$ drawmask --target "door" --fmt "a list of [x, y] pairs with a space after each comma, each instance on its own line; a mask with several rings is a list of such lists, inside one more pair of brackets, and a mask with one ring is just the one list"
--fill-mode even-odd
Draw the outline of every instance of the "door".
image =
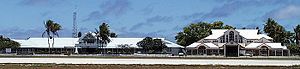
[[239, 52], [238, 54], [239, 50], [238, 45], [226, 45], [226, 52], [225, 50], [226, 55], [224, 56], [229, 57], [238, 57], [239, 56]]

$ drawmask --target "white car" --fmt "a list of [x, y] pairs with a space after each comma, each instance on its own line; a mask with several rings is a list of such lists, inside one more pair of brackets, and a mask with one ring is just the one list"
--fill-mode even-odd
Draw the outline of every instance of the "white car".
[[178, 53], [179, 56], [184, 56], [184, 53]]

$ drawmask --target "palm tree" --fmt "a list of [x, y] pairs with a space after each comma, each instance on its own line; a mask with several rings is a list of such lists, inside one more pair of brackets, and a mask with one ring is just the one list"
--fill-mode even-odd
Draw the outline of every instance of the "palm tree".
[[110, 32], [108, 24], [104, 23], [101, 23], [103, 24], [99, 26], [100, 32], [101, 42], [104, 44], [106, 44], [110, 42], [112, 40], [109, 39], [110, 35]]
[[108, 24], [104, 23], [101, 23], [103, 24], [99, 26], [99, 32], [96, 28], [96, 31], [97, 43], [101, 45], [100, 46], [102, 49], [104, 46], [105, 45], [106, 45], [111, 41], [109, 37], [110, 37], [110, 32]]
[[52, 45], [52, 49], [54, 46], [54, 36], [60, 37], [59, 36], [58, 31], [61, 30], [61, 25], [57, 23], [54, 23], [52, 28], [51, 31], [53, 35], [52, 42], [53, 40]]
[[42, 36], [43, 38], [46, 33], [48, 40], [49, 53], [50, 55], [51, 51], [50, 47], [51, 47], [50, 43], [50, 39], [52, 39], [53, 43], [52, 41], [52, 48], [54, 44], [54, 36], [59, 36], [58, 33], [59, 30], [61, 30], [61, 26], [57, 23], [53, 23], [55, 22], [51, 20], [48, 20], [45, 24], [44, 22], [45, 26], [45, 30], [46, 29], [42, 34]]
[[49, 55], [51, 51], [50, 50], [50, 41], [49, 41], [51, 37], [52, 40], [52, 37], [50, 33], [52, 33], [50, 31], [51, 25], [52, 27], [53, 21], [52, 20], [48, 20], [45, 24], [44, 22], [45, 28], [46, 29], [43, 33], [42, 36], [43, 38], [46, 32], [47, 34], [48, 41], [48, 45], [49, 49], [48, 47], [49, 51]]

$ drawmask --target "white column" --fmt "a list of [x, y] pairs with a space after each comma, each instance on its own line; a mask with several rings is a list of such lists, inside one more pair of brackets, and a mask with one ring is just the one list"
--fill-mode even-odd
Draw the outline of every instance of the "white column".
[[259, 48], [259, 56], [261, 56], [261, 52]]
[[268, 51], [267, 56], [269, 56], [269, 50], [268, 49], [267, 53]]
[[239, 56], [240, 53], [240, 48], [239, 47], [241, 46], [238, 46], [238, 58], [240, 55]]
[[219, 50], [218, 48], [218, 56], [219, 54], [220, 48]]
[[191, 55], [193, 55], [193, 50], [195, 49], [191, 49]]
[[205, 51], [206, 56], [208, 53], [206, 48]]
[[197, 55], [199, 55], [199, 49], [197, 49]]
[[290, 50], [288, 50], [288, 56], [290, 56]]
[[111, 48], [111, 53], [114, 53], [113, 48]]
[[116, 48], [117, 50], [116, 54], [118, 54], [118, 48]]
[[253, 57], [254, 53], [253, 48], [251, 51], [251, 54]]
[[75, 47], [75, 54], [78, 54], [78, 47]]
[[224, 55], [226, 58], [226, 44], [223, 49], [224, 49]]

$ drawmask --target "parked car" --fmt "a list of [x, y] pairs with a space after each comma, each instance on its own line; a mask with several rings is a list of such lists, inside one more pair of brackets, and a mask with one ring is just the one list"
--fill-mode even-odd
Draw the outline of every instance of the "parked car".
[[179, 56], [184, 56], [186, 54], [182, 53], [178, 53]]

